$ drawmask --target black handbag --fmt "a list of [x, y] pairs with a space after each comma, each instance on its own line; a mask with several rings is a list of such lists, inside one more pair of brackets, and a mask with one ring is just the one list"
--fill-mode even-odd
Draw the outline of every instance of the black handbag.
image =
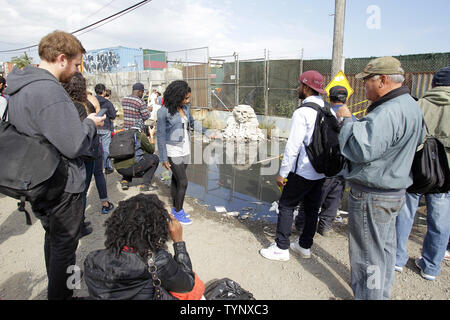
[[420, 194], [435, 193], [445, 193], [449, 191], [450, 187], [450, 171], [444, 145], [435, 137], [429, 134], [428, 128], [426, 126], [427, 134], [424, 142], [419, 147], [415, 154], [411, 169], [413, 176], [413, 183], [407, 190], [407, 192]]
[[31, 218], [29, 214], [25, 209], [25, 200], [31, 203], [40, 202], [49, 202], [58, 198], [64, 191], [67, 182], [68, 174], [68, 161], [60, 154], [56, 148], [52, 145], [43, 137], [34, 137], [23, 134], [17, 131], [15, 127], [6, 120], [8, 108], [7, 106], [0, 123], [0, 153], [2, 157], [0, 169], [0, 192], [6, 195], [20, 200], [18, 204], [19, 210], [25, 213], [27, 225], [31, 225]]
[[151, 274], [152, 282], [155, 291], [154, 294], [154, 300], [179, 300], [176, 298], [168, 292], [165, 288], [160, 285], [162, 284], [157, 274], [157, 267], [154, 262], [154, 256], [153, 252], [149, 250], [147, 259], [148, 269], [149, 273]]

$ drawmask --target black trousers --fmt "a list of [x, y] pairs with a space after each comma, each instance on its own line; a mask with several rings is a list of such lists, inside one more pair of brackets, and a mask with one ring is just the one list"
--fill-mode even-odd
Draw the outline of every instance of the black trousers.
[[[322, 187], [321, 204], [320, 203], [321, 210], [319, 214], [319, 220], [317, 230], [322, 230], [326, 231], [331, 229], [332, 225], [337, 214], [337, 211], [342, 200], [345, 187], [345, 179], [341, 176], [336, 176], [334, 177], [326, 178], [324, 183]], [[299, 210], [295, 223], [297, 231], [302, 231], [304, 226], [305, 214], [304, 210], [301, 204]]]
[[173, 203], [173, 206], [178, 213], [183, 207], [184, 200], [188, 184], [188, 180], [187, 176], [186, 171], [190, 157], [186, 156], [184, 157], [168, 157], [169, 162], [171, 166], [172, 175], [171, 186], [171, 195]]
[[316, 231], [317, 220], [321, 197], [321, 190], [325, 179], [313, 180], [309, 180], [290, 172], [287, 178], [287, 183], [284, 187], [279, 202], [279, 210], [276, 234], [276, 240], [277, 246], [281, 249], [288, 249], [290, 245], [289, 237], [291, 233], [293, 218], [293, 213], [296, 206], [301, 202], [305, 211], [305, 220], [304, 229], [299, 241], [300, 247], [307, 249], [311, 247], [313, 243], [313, 238]]
[[33, 205], [32, 208], [35, 214], [40, 220], [45, 231], [44, 254], [48, 280], [48, 300], [59, 300], [70, 299], [73, 294], [73, 288], [69, 288], [67, 281], [71, 275], [69, 267], [75, 265], [76, 261], [76, 254], [83, 217], [83, 198], [82, 193], [75, 194], [67, 193], [63, 193], [59, 199], [55, 203], [47, 205], [42, 203]]
[[150, 185], [155, 172], [157, 168], [159, 163], [159, 159], [157, 155], [145, 153], [140, 161], [131, 167], [130, 168], [118, 169], [118, 173], [122, 175], [124, 180], [131, 182], [133, 177], [143, 178], [143, 184]]
[[[341, 176], [335, 176], [337, 177], [326, 178], [323, 184], [322, 189], [322, 194], [320, 202], [319, 223], [316, 230], [330, 230], [332, 226], [343, 197], [344, 195], [345, 183], [345, 179]], [[299, 209], [298, 214], [295, 220], [295, 226], [298, 231], [302, 231], [303, 229], [305, 217], [305, 213], [302, 205], [301, 204]]]

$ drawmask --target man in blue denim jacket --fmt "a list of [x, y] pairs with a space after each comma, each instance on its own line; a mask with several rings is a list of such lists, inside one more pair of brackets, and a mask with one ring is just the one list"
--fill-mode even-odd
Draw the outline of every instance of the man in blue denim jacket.
[[367, 116], [356, 122], [351, 121], [351, 113], [345, 105], [337, 111], [337, 118], [346, 117], [339, 138], [341, 153], [350, 161], [344, 174], [351, 188], [348, 201], [349, 213], [349, 251], [351, 270], [351, 284], [355, 299], [389, 299], [394, 277], [394, 270], [396, 251], [396, 231], [395, 226], [396, 218], [405, 201], [405, 191], [412, 183], [411, 167], [416, 149], [421, 143], [424, 136], [423, 114], [417, 103], [409, 94], [408, 88], [403, 86], [404, 72], [399, 61], [392, 57], [381, 57], [370, 61], [364, 70], [355, 77], [363, 79], [367, 99], [372, 102], [367, 111]]

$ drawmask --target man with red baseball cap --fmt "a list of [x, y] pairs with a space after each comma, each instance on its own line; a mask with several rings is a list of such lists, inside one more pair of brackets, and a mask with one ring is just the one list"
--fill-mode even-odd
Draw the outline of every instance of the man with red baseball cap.
[[[293, 112], [291, 128], [279, 174], [276, 184], [283, 189], [279, 203], [279, 211], [275, 243], [268, 247], [260, 250], [260, 254], [264, 257], [271, 260], [285, 261], [289, 260], [289, 248], [304, 258], [311, 258], [310, 250], [316, 230], [321, 198], [321, 191], [326, 175], [317, 173], [310, 162], [305, 147], [311, 143], [317, 115], [317, 111], [311, 107], [300, 107]], [[324, 78], [320, 73], [314, 70], [310, 70], [301, 74], [299, 78], [298, 96], [302, 101], [302, 106], [306, 104], [314, 104], [321, 108], [325, 107], [321, 94], [327, 93], [323, 90]], [[294, 209], [301, 201], [305, 212], [305, 222], [302, 234], [298, 240], [290, 243], [289, 238], [292, 226]]]

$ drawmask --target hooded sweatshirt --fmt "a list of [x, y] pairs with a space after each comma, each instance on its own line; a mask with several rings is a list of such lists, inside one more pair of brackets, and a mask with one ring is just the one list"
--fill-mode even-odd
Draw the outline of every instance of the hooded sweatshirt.
[[437, 86], [426, 92], [422, 98], [418, 102], [424, 114], [424, 119], [430, 133], [440, 140], [444, 144], [449, 164], [450, 162], [450, 86]]
[[14, 68], [7, 78], [8, 85], [6, 92], [10, 95], [8, 111], [9, 121], [20, 132], [30, 136], [44, 137], [64, 156], [69, 159], [68, 178], [64, 192], [71, 193], [81, 193], [85, 187], [85, 171], [84, 162], [78, 157], [87, 151], [96, 132], [95, 123], [90, 119], [85, 119], [81, 122], [76, 108], [66, 91], [49, 71], [29, 65], [23, 69]]

